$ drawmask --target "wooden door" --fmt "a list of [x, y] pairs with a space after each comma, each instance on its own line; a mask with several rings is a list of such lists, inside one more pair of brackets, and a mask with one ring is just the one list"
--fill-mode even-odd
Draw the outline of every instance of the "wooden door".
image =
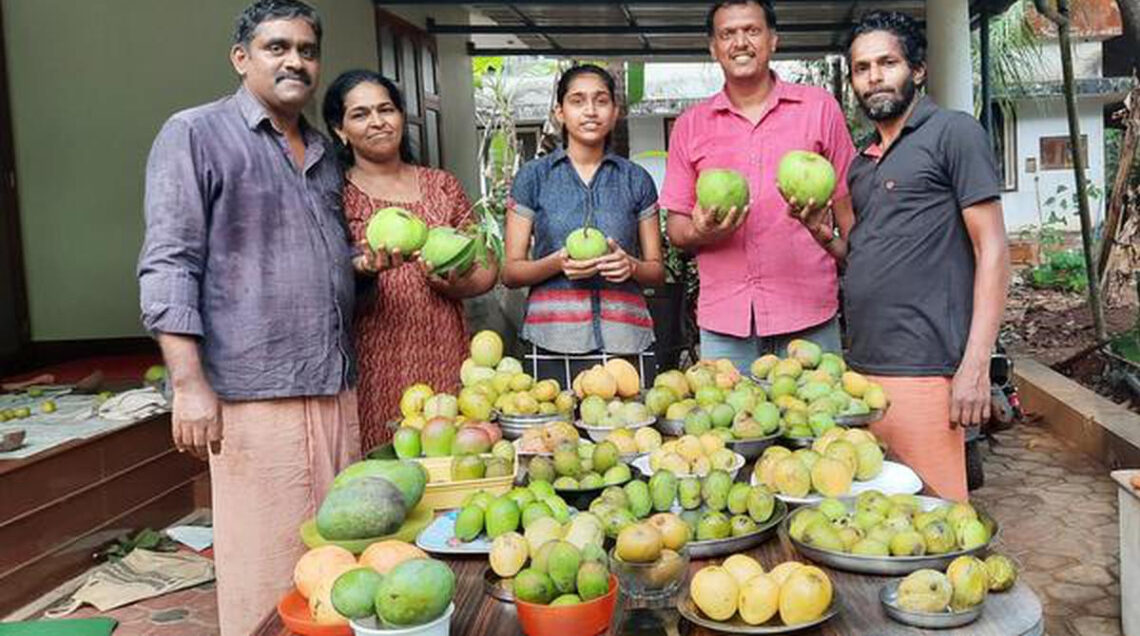
[[442, 145], [440, 140], [441, 110], [438, 76], [438, 53], [434, 37], [387, 11], [376, 8], [376, 21], [379, 69], [382, 74], [396, 83], [404, 97], [406, 113], [406, 131], [414, 159], [417, 164], [439, 168], [443, 163]]

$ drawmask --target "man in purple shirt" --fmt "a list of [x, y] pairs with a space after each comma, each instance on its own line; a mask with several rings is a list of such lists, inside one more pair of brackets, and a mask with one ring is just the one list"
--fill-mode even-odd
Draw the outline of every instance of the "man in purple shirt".
[[340, 202], [342, 175], [325, 138], [305, 121], [300, 112], [313, 96], [318, 81], [321, 26], [314, 9], [296, 0], [258, 0], [239, 16], [230, 59], [242, 82], [235, 95], [172, 115], [156, 137], [147, 165], [145, 202], [146, 236], [138, 267], [143, 323], [160, 344], [173, 386], [173, 436], [177, 449], [210, 461], [220, 628], [223, 636], [247, 635], [292, 585], [292, 568], [303, 550], [296, 528], [314, 513], [336, 473], [359, 453], [351, 329], [354, 291], [350, 244]]

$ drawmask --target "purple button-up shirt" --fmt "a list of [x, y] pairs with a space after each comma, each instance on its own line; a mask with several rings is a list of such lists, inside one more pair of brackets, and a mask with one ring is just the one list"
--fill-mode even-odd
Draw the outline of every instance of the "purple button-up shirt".
[[298, 171], [283, 135], [276, 131], [263, 106], [243, 88], [230, 97], [175, 114], [166, 122], [155, 141], [147, 163], [145, 201], [146, 233], [138, 267], [143, 325], [153, 334], [166, 333], [199, 337], [205, 369], [213, 390], [224, 400], [247, 400], [335, 394], [353, 383], [354, 365], [351, 332], [354, 292], [350, 241], [341, 206], [343, 174], [324, 137], [302, 121], [305, 144], [304, 168]]

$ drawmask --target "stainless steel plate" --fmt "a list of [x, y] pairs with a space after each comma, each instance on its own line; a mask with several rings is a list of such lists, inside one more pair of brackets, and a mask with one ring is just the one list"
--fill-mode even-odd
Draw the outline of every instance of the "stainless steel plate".
[[506, 579], [499, 576], [488, 566], [484, 569], [483, 579], [484, 591], [490, 596], [500, 601], [513, 604], [515, 600], [513, 592], [512, 579]]
[[899, 580], [887, 582], [880, 590], [879, 599], [886, 613], [891, 619], [904, 624], [925, 629], [945, 629], [965, 626], [977, 620], [983, 612], [984, 603], [963, 611], [952, 611], [948, 609], [943, 612], [936, 613], [916, 612], [904, 609], [897, 605]]
[[679, 597], [677, 603], [679, 612], [684, 618], [697, 625], [719, 632], [739, 634], [784, 634], [817, 626], [827, 621], [838, 613], [838, 594], [833, 595], [832, 602], [824, 613], [814, 621], [789, 626], [783, 624], [777, 616], [762, 625], [750, 625], [742, 620], [738, 615], [727, 621], [715, 621], [705, 616], [697, 607], [690, 597], [686, 587]]
[[572, 417], [565, 414], [554, 414], [526, 415], [511, 416], [498, 414], [497, 421], [505, 439], [512, 440], [521, 437], [527, 429], [540, 427], [555, 421], [565, 421], [572, 424]]
[[850, 428], [856, 428], [869, 426], [872, 423], [880, 421], [886, 413], [886, 409], [875, 409], [866, 414], [860, 415], [838, 415], [834, 417], [834, 421], [838, 425]]
[[[580, 420], [573, 422], [578, 429], [585, 431], [591, 440], [595, 442], [601, 442], [611, 433], [620, 427], [593, 426], [586, 424]], [[631, 424], [621, 427], [631, 431], [635, 431], [644, 427], [651, 426], [657, 421], [655, 417], [650, 416], [650, 418], [644, 421]]]
[[759, 438], [743, 439], [735, 439], [730, 441], [726, 441], [725, 446], [736, 453], [742, 455], [747, 460], [755, 459], [761, 455], [763, 451], [780, 440], [780, 432], [778, 431], [774, 434]]
[[[798, 552], [813, 561], [833, 568], [852, 572], [885, 576], [902, 576], [923, 568], [929, 568], [944, 571], [951, 561], [962, 555], [975, 555], [986, 550], [996, 540], [1000, 533], [1000, 527], [994, 522], [995, 530], [987, 544], [968, 550], [959, 550], [945, 554], [916, 556], [890, 557], [857, 555], [823, 550], [806, 545], [791, 537], [788, 530], [794, 517], [809, 508], [799, 508], [787, 516], [781, 525], [780, 530], [791, 542]], [[924, 511], [953, 502], [933, 497], [917, 496]], [[840, 499], [852, 510], [855, 504], [855, 498]], [[979, 515], [987, 515], [975, 505]]]
[[664, 435], [674, 436], [679, 437], [685, 434], [684, 431], [684, 420], [670, 419], [661, 418], [657, 420], [656, 428]]
[[698, 559], [717, 557], [745, 551], [763, 543], [775, 535], [780, 524], [788, 513], [788, 507], [784, 502], [777, 499], [771, 517], [757, 528], [755, 532], [743, 536], [701, 541], [690, 541], [686, 546], [689, 551], [691, 558]]

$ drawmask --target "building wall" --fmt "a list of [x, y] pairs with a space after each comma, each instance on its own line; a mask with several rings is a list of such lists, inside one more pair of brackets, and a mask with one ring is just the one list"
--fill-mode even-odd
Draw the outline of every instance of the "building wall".
[[666, 161], [664, 157], [656, 156], [643, 156], [647, 153], [665, 151], [666, 143], [664, 131], [666, 117], [662, 115], [635, 117], [629, 119], [629, 132], [630, 158], [637, 163], [645, 167], [653, 178], [659, 193], [662, 187], [664, 178]]
[[[1102, 77], [1103, 53], [1103, 43], [1098, 40], [1076, 40], [1073, 49], [1073, 69], [1075, 79]], [[1025, 70], [1024, 78], [1028, 81], [1057, 82], [1062, 78], [1062, 73], [1059, 44], [1054, 40], [1042, 42], [1036, 64]]]
[[[1007, 229], [1016, 231], [1039, 223], [1041, 218], [1048, 219], [1050, 209], [1063, 216], [1069, 229], [1079, 229], [1079, 221], [1072, 203], [1066, 211], [1059, 204], [1045, 205], [1048, 199], [1056, 195], [1059, 185], [1068, 188], [1057, 199], [1070, 197], [1075, 191], [1075, 180], [1071, 169], [1041, 170], [1039, 153], [1040, 137], [1069, 135], [1063, 99], [1058, 98], [1017, 101], [1017, 190], [1003, 193], [1002, 200]], [[1078, 102], [1081, 133], [1088, 137], [1088, 180], [1098, 188], [1103, 188], [1105, 181], [1105, 167], [1103, 137], [1102, 100], [1087, 97]], [[1094, 225], [1103, 217], [1104, 200], [1089, 198]], [[1029, 158], [1039, 163], [1035, 173], [1026, 172]]]
[[[141, 334], [135, 266], [143, 234], [142, 203], [145, 160], [155, 133], [172, 112], [231, 93], [238, 83], [228, 60], [234, 20], [247, 0], [196, 0], [192, 2], [157, 2], [145, 0], [2, 0], [24, 250], [33, 339], [38, 341], [132, 336]], [[370, 0], [312, 0], [323, 16], [325, 31], [322, 85], [346, 68], [376, 65], [375, 35]]]

